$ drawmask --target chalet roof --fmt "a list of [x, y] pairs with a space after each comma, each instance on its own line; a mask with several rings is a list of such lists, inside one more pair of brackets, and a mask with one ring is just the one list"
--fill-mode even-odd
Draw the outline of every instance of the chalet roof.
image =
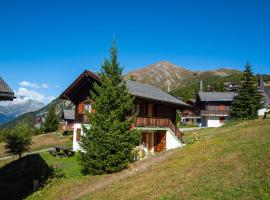
[[181, 106], [190, 106], [181, 100], [165, 92], [160, 89], [150, 85], [141, 83], [135, 81], [127, 80], [126, 83], [128, 89], [133, 96], [149, 99], [158, 101], [170, 103], [175, 104]]
[[0, 76], [0, 100], [13, 100], [14, 98], [14, 93], [3, 79]]
[[[126, 83], [127, 87], [132, 95], [138, 97], [144, 98], [157, 101], [169, 103], [174, 104], [178, 106], [185, 106], [189, 107], [189, 105], [184, 102], [180, 99], [177, 98], [153, 86], [133, 81], [127, 79]], [[70, 98], [76, 89], [76, 88], [80, 87], [80, 89], [83, 82], [87, 82], [87, 77], [92, 77], [96, 82], [100, 82], [99, 76], [87, 70], [85, 70], [59, 97], [61, 99], [70, 99]], [[83, 84], [87, 86], [84, 87], [90, 87], [90, 84]], [[89, 91], [89, 88], [85, 88], [85, 90]]]
[[229, 102], [233, 101], [234, 97], [238, 94], [237, 93], [231, 92], [199, 92], [198, 94], [201, 101], [229, 101]]
[[269, 107], [270, 105], [270, 86], [264, 86], [262, 93], [264, 97], [264, 102], [263, 102], [265, 107]]
[[263, 103], [265, 107], [269, 107], [270, 105], [270, 86], [265, 86], [264, 83], [263, 76], [261, 75], [259, 76], [258, 87], [259, 91], [263, 93], [262, 94], [264, 97], [263, 102], [261, 103]]
[[75, 110], [64, 110], [63, 113], [63, 118], [66, 120], [75, 120]]

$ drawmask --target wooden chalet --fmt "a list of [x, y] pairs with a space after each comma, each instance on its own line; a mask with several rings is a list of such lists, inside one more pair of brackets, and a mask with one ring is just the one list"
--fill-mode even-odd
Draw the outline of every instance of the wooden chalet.
[[196, 114], [201, 117], [202, 122], [202, 126], [207, 127], [218, 127], [222, 125], [227, 121], [230, 119], [230, 108], [234, 98], [237, 94], [233, 92], [198, 92], [194, 108]]
[[[126, 84], [129, 91], [135, 98], [134, 106], [137, 114], [137, 116], [133, 127], [141, 131], [142, 137], [142, 144], [148, 152], [158, 152], [166, 149], [170, 149], [180, 147], [183, 145], [182, 140], [182, 132], [175, 126], [176, 118], [176, 110], [178, 109], [182, 110], [189, 106], [181, 100], [176, 98], [161, 90], [152, 86], [133, 81], [127, 80]], [[95, 74], [87, 70], [85, 70], [60, 96], [59, 98], [69, 100], [75, 105], [75, 120], [74, 127], [73, 148], [75, 151], [80, 149], [79, 142], [80, 138], [84, 133], [81, 125], [84, 124], [86, 127], [90, 127], [86, 112], [95, 112], [92, 108], [92, 104], [91, 99], [89, 102], [90, 91], [93, 91], [93, 83], [100, 83], [99, 77]]]

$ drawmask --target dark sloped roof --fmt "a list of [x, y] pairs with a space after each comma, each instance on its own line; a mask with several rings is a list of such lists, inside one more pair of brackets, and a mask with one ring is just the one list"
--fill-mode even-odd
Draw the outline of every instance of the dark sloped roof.
[[75, 120], [75, 111], [73, 110], [64, 110], [63, 113], [63, 118], [66, 120]]
[[14, 93], [3, 79], [0, 76], [0, 100], [13, 100], [14, 98]]
[[127, 87], [132, 95], [135, 96], [153, 100], [170, 103], [180, 106], [190, 106], [181, 100], [165, 92], [160, 89], [150, 85], [141, 83], [135, 81], [127, 80], [126, 83]]
[[238, 94], [231, 92], [199, 92], [198, 94], [201, 101], [233, 101], [234, 97]]
[[263, 92], [264, 100], [264, 105], [265, 107], [269, 107], [270, 105], [270, 86], [264, 86], [263, 90], [264, 89], [265, 90], [261, 92]]

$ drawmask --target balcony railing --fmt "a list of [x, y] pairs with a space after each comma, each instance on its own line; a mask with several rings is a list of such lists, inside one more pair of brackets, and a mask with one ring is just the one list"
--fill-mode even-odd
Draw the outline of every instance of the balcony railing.
[[161, 118], [143, 117], [136, 117], [134, 124], [135, 127], [151, 127], [166, 128], [170, 128], [177, 138], [182, 141], [182, 138], [183, 134], [174, 124], [169, 118]]
[[63, 132], [68, 131], [73, 131], [74, 125], [72, 124], [67, 124], [64, 122], [60, 122], [59, 125], [59, 127], [58, 127], [60, 131], [65, 131]]
[[230, 111], [228, 110], [220, 111], [222, 110], [202, 110], [201, 111], [200, 110], [201, 116], [226, 116], [230, 115]]
[[88, 118], [87, 114], [77, 114], [75, 120], [76, 123], [89, 124], [90, 122]]

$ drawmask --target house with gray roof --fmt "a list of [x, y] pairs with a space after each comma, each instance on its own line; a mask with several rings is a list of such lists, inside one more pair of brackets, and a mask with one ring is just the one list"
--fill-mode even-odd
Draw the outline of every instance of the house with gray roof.
[[259, 111], [258, 109], [258, 116], [263, 116], [270, 111], [270, 88], [269, 84], [268, 86], [265, 85], [262, 75], [259, 78], [258, 84], [258, 88], [261, 93], [263, 96], [263, 100], [262, 105], [263, 103], [263, 109], [262, 107]]
[[231, 118], [230, 115], [230, 108], [235, 96], [237, 95], [237, 93], [231, 92], [205, 92], [199, 91], [201, 92], [198, 92], [195, 104], [195, 111], [197, 115], [201, 117], [201, 125], [205, 127], [219, 127], [226, 123]]
[[[134, 110], [127, 114], [126, 118], [130, 116], [131, 112], [136, 112], [137, 116], [132, 127], [138, 129], [141, 133], [142, 139], [141, 146], [146, 152], [151, 153], [158, 152], [167, 149], [171, 149], [183, 146], [182, 137], [182, 133], [176, 126], [176, 111], [185, 109], [190, 106], [181, 100], [153, 86], [129, 80], [126, 80], [127, 89], [134, 98]], [[75, 79], [59, 97], [61, 99], [70, 100], [75, 106], [75, 120], [73, 130], [73, 148], [76, 152], [81, 149], [79, 143], [81, 136], [85, 134], [83, 127], [90, 128], [90, 123], [87, 117], [87, 113], [96, 113], [92, 106], [95, 103], [91, 100], [90, 91], [94, 91], [93, 83], [101, 84], [99, 77], [90, 71], [86, 70]]]
[[0, 101], [14, 101], [12, 100], [16, 97], [14, 97], [14, 93], [4, 80], [0, 77]]

